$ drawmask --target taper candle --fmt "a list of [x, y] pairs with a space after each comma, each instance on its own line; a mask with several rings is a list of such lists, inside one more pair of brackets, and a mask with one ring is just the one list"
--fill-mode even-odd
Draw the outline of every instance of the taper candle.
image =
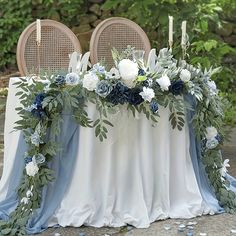
[[173, 16], [169, 16], [169, 45], [172, 45], [173, 43]]
[[36, 22], [36, 40], [39, 45], [41, 42], [41, 23], [40, 19], [37, 19]]
[[182, 34], [181, 43], [182, 47], [185, 47], [187, 42], [186, 41], [186, 23], [188, 22], [184, 21], [183, 20], [181, 28], [182, 30]]

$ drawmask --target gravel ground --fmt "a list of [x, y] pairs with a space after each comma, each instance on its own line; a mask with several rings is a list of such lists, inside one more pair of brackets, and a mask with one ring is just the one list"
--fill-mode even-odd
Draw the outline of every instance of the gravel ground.
[[[178, 225], [179, 223], [187, 225], [190, 221], [198, 224], [194, 225], [193, 235], [221, 236], [236, 235], [236, 233], [231, 233], [231, 230], [236, 229], [236, 215], [220, 214], [221, 215], [207, 216], [203, 216], [195, 218], [190, 220], [176, 219], [170, 219], [163, 221], [159, 221], [151, 224], [151, 226], [147, 229], [135, 229], [131, 227], [115, 228], [108, 228], [104, 227], [100, 228], [87, 227], [73, 228], [73, 227], [49, 229], [41, 234], [37, 234], [40, 236], [93, 236], [107, 235], [126, 236], [132, 235], [137, 236], [175, 236], [173, 235], [182, 236], [187, 235], [188, 229], [185, 229], [184, 232], [178, 232]], [[223, 149], [223, 154], [225, 158], [229, 158], [231, 164], [230, 173], [236, 177], [236, 128], [234, 128], [232, 132], [232, 136], [230, 141], [226, 143]], [[4, 105], [5, 101], [5, 98], [0, 98], [0, 177], [2, 172], [3, 144], [4, 113], [1, 109], [1, 105]], [[166, 228], [171, 228], [168, 230], [164, 229]]]

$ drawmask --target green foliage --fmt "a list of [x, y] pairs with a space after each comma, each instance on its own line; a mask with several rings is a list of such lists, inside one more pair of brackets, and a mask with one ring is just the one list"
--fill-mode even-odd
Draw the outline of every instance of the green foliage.
[[83, 13], [84, 6], [82, 4], [87, 1], [81, 0], [36, 0], [0, 0], [0, 42], [1, 40], [0, 49], [0, 70], [1, 70], [10, 65], [16, 64], [16, 54], [15, 56], [17, 42], [22, 31], [32, 22], [38, 18], [43, 19], [52, 19], [60, 21], [71, 27], [78, 24], [77, 16]]
[[26, 0], [20, 1], [14, 0], [10, 1], [4, 0], [0, 0], [1, 9], [0, 10], [0, 42], [1, 40], [0, 49], [0, 69], [8, 64], [15, 64], [15, 50], [18, 39], [20, 34], [25, 27], [32, 21], [30, 4], [31, 2], [30, 0]]

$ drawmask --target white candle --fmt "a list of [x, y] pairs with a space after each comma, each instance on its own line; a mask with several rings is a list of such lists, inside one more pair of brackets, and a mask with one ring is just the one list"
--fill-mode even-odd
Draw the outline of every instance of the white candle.
[[40, 19], [37, 19], [36, 24], [36, 40], [39, 45], [41, 42], [41, 23]]
[[169, 16], [169, 43], [172, 44], [173, 42], [173, 16]]
[[187, 44], [186, 39], [186, 21], [183, 21], [182, 24], [181, 28], [182, 30], [182, 35], [181, 44], [182, 46], [186, 46], [186, 42]]

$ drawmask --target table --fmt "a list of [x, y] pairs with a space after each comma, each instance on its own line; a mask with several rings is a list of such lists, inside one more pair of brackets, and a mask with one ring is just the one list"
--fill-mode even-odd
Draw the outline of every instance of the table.
[[[43, 190], [43, 200], [37, 216], [29, 223], [28, 232], [32, 233], [39, 232], [48, 227], [58, 224], [62, 226], [75, 226], [88, 225], [97, 227], [108, 226], [117, 227], [129, 224], [139, 228], [149, 227], [150, 223], [160, 219], [173, 218], [190, 218], [204, 214], [213, 214], [222, 211], [203, 173], [198, 160], [194, 135], [191, 125], [186, 124], [183, 131], [173, 130], [168, 122], [169, 111], [160, 106], [160, 118], [158, 123], [154, 128], [142, 114], [134, 118], [126, 111], [124, 107], [120, 107], [120, 111], [111, 117], [114, 127], [109, 130], [108, 139], [101, 143], [95, 136], [93, 129], [81, 127], [74, 122], [69, 114], [63, 114], [64, 121], [61, 134], [57, 141], [62, 143], [64, 149], [54, 158], [54, 162], [49, 164], [55, 171], [56, 181]], [[10, 78], [9, 91], [6, 109], [6, 119], [4, 137], [5, 142], [3, 175], [0, 184], [0, 201], [6, 202], [9, 196], [12, 200], [11, 211], [16, 203], [16, 196], [14, 190], [18, 183], [24, 166], [23, 157], [26, 147], [19, 131], [12, 132], [14, 123], [18, 118], [15, 109], [19, 104], [19, 100], [15, 95], [17, 88], [13, 84], [19, 78]], [[97, 117], [97, 113], [94, 104], [88, 104], [88, 112], [91, 118]]]

